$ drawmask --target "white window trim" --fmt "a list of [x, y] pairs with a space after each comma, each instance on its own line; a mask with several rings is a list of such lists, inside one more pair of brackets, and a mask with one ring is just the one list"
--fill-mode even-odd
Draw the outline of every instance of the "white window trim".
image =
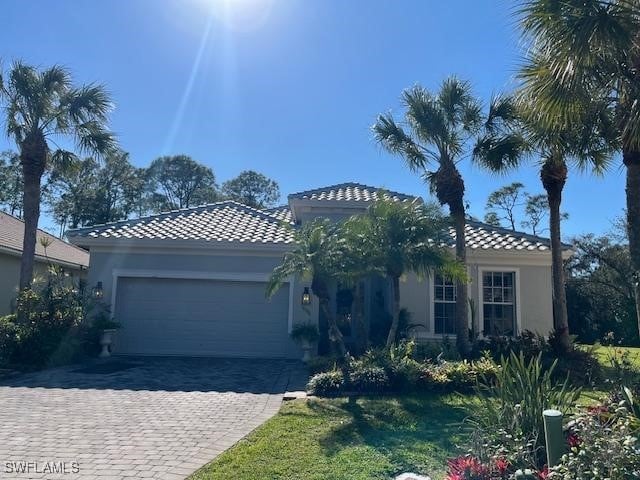
[[[111, 275], [113, 275], [110, 307], [113, 315], [116, 311], [116, 301], [117, 295], [118, 279], [122, 277], [127, 278], [155, 278], [174, 279], [207, 280], [234, 281], [241, 282], [267, 282], [271, 274], [249, 272], [245, 273], [231, 272], [213, 272], [191, 271], [165, 270], [146, 270], [124, 269], [114, 269]], [[288, 318], [288, 333], [291, 333], [293, 325], [294, 283], [294, 278], [290, 277], [284, 283], [288, 283], [289, 293]]]
[[515, 314], [516, 316], [514, 336], [519, 335], [522, 330], [521, 299], [520, 276], [520, 268], [508, 266], [478, 266], [478, 275], [477, 288], [479, 308], [478, 309], [478, 323], [480, 334], [483, 335], [484, 323], [484, 315], [483, 284], [483, 272], [513, 272], [515, 275], [515, 287], [514, 291], [515, 295]]
[[[436, 300], [435, 287], [436, 287], [435, 280], [435, 274], [431, 273], [429, 276], [429, 281], [432, 287], [428, 289], [429, 295], [430, 321], [430, 329], [429, 334], [435, 338], [440, 338], [449, 337], [453, 338], [457, 337], [455, 333], [435, 333], [435, 304]], [[454, 281], [454, 286], [456, 289], [456, 296], [457, 294], [457, 285]], [[455, 300], [454, 302], [444, 302], [447, 303], [451, 303], [456, 304]]]

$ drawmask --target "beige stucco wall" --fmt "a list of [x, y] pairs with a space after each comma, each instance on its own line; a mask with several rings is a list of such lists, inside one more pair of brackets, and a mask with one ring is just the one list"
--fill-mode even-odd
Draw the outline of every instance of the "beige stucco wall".
[[[493, 258], [474, 258], [470, 255], [468, 271], [470, 276], [469, 297], [473, 299], [477, 307], [476, 325], [482, 325], [481, 311], [482, 307], [479, 283], [479, 274], [482, 269], [516, 271], [516, 301], [519, 331], [530, 330], [546, 336], [553, 328], [552, 289], [550, 258], [538, 258], [534, 260], [515, 256], [509, 259], [509, 254]], [[415, 331], [418, 337], [433, 337], [432, 312], [432, 284], [429, 278], [420, 280], [413, 274], [408, 274], [400, 284], [401, 294], [401, 306], [411, 312], [411, 322], [425, 326]]]
[[[19, 256], [0, 253], [0, 316], [12, 313], [15, 305], [15, 299], [17, 294], [19, 282], [21, 260]], [[44, 275], [47, 271], [48, 263], [36, 261], [34, 268], [34, 278], [36, 279]], [[72, 274], [72, 278], [77, 281], [78, 277], [84, 277], [87, 272], [66, 268]]]
[[0, 316], [11, 313], [13, 303], [17, 293], [20, 268], [20, 258], [18, 257], [4, 254], [0, 254]]

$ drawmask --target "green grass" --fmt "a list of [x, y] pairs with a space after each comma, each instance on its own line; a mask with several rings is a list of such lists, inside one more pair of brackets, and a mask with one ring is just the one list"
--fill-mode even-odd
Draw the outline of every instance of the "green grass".
[[361, 398], [351, 402], [346, 399], [315, 399], [285, 403], [277, 415], [235, 446], [193, 475], [192, 479], [218, 479], [261, 480], [265, 479], [344, 480], [386, 479], [405, 471], [430, 474], [433, 479], [442, 478], [447, 459], [457, 454], [456, 444], [462, 437], [460, 424], [467, 414], [468, 398], [464, 400], [456, 396], [409, 396], [403, 397]]
[[636, 369], [640, 370], [640, 348], [636, 347], [608, 347], [600, 345], [594, 348], [594, 352], [598, 359], [605, 369], [611, 368], [610, 360], [609, 360], [612, 355], [616, 355], [616, 351], [620, 352], [626, 350], [629, 354], [628, 359]]
[[[473, 397], [445, 396], [421, 396], [361, 398], [351, 402], [346, 399], [317, 399], [285, 403], [277, 415], [235, 446], [193, 475], [190, 479], [279, 480], [354, 480], [387, 479], [407, 470], [430, 475], [434, 480], [443, 478], [447, 459], [460, 453], [455, 446], [464, 438], [459, 424], [468, 414]], [[594, 403], [605, 397], [606, 391], [598, 389], [586, 389], [580, 400], [581, 405]], [[609, 361], [612, 349], [599, 346], [594, 349], [605, 370], [605, 375], [613, 374]], [[640, 370], [640, 348], [626, 348], [630, 353], [629, 360]]]

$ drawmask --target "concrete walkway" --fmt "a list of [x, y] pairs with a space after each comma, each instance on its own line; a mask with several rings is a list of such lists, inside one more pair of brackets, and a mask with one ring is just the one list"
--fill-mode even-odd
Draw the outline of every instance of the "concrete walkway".
[[279, 411], [284, 391], [300, 388], [305, 378], [304, 369], [300, 363], [274, 360], [156, 358], [116, 358], [107, 363], [53, 369], [0, 382], [0, 479], [94, 479], [148, 478], [159, 479], [182, 479], [213, 459]]

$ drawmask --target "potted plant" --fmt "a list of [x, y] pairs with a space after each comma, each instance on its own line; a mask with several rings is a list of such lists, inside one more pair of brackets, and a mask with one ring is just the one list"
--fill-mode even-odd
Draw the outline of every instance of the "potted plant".
[[311, 352], [315, 344], [319, 338], [319, 332], [317, 326], [310, 323], [299, 323], [292, 328], [291, 337], [293, 340], [300, 344], [303, 351], [303, 361], [308, 362], [312, 358]]
[[117, 330], [121, 327], [120, 323], [103, 314], [95, 318], [93, 322], [93, 327], [100, 333], [99, 342], [101, 346], [101, 351], [99, 354], [99, 358], [108, 358], [111, 354], [111, 346], [113, 342], [113, 336]]

